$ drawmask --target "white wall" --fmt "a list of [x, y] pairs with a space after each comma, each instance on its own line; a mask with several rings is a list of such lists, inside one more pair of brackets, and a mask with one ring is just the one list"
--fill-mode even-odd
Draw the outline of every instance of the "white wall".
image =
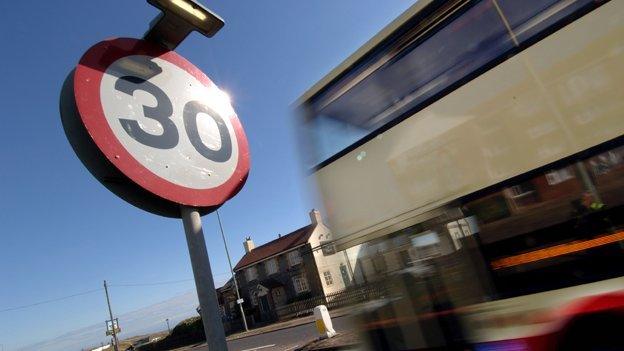
[[[360, 247], [359, 246], [348, 249], [346, 256], [344, 251], [339, 251], [330, 255], [325, 255], [321, 247], [323, 243], [334, 241], [334, 235], [323, 223], [319, 223], [315, 230], [311, 236], [309, 241], [313, 249], [313, 254], [318, 270], [319, 278], [321, 282], [325, 295], [344, 290], [347, 286], [344, 281], [340, 269], [341, 264], [345, 266], [349, 275], [351, 282], [356, 278], [358, 283], [362, 281], [361, 275], [356, 270], [352, 275], [349, 263], [354, 271]], [[324, 275], [326, 271], [330, 271], [333, 282], [331, 285], [327, 285]]]

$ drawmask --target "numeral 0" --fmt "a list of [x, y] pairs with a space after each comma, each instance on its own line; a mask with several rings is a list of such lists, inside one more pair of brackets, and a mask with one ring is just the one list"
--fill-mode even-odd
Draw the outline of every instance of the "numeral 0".
[[[115, 81], [115, 89], [129, 95], [133, 95], [135, 91], [141, 90], [153, 95], [157, 102], [156, 107], [143, 106], [143, 112], [145, 117], [158, 121], [163, 129], [162, 134], [158, 135], [149, 133], [142, 129], [136, 120], [122, 118], [118, 119], [125, 131], [135, 140], [147, 146], [162, 149], [172, 149], [179, 143], [179, 133], [177, 127], [170, 118], [173, 113], [173, 107], [171, 101], [164, 91], [152, 83], [138, 77], [130, 76], [124, 76]], [[231, 157], [232, 145], [228, 129], [224, 121], [219, 114], [207, 106], [198, 101], [190, 101], [183, 107], [183, 119], [185, 130], [193, 147], [204, 157], [215, 162], [226, 162]], [[216, 122], [221, 140], [221, 146], [218, 150], [214, 150], [205, 145], [201, 139], [197, 126], [197, 117], [198, 113], [205, 113]]]

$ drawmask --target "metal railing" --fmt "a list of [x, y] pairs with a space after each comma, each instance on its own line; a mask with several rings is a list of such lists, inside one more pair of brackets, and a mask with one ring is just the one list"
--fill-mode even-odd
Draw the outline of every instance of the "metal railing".
[[276, 308], [276, 313], [279, 320], [284, 320], [306, 316], [312, 314], [315, 306], [324, 305], [330, 310], [343, 307], [351, 306], [373, 300], [382, 298], [387, 295], [387, 286], [378, 283], [349, 288], [341, 291], [326, 295], [321, 295], [298, 301], [282, 306]]

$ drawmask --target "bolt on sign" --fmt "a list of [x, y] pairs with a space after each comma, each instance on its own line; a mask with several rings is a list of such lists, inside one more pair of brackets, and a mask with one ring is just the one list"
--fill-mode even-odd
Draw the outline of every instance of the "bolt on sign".
[[61, 113], [68, 137], [78, 156], [97, 179], [123, 199], [150, 212], [172, 217], [179, 217], [179, 205], [191, 206], [207, 213], [221, 205], [241, 189], [249, 173], [249, 154], [247, 140], [241, 124], [230, 102], [228, 95], [221, 90], [198, 68], [175, 52], [144, 40], [122, 38], [103, 41], [93, 46], [84, 54], [76, 68], [65, 83], [62, 94]]

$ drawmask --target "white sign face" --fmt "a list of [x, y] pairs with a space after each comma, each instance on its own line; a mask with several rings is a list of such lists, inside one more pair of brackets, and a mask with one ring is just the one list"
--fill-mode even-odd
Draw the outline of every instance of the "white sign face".
[[122, 332], [118, 324], [118, 319], [114, 319], [113, 321], [109, 320], [106, 321], [106, 335], [112, 335], [113, 333], [113, 326], [114, 324], [114, 328], [115, 334]]
[[[228, 96], [214, 85], [207, 87], [183, 69], [168, 61], [143, 55], [125, 56], [114, 62], [103, 76], [100, 87], [102, 106], [108, 124], [115, 136], [129, 153], [146, 168], [160, 177], [178, 185], [195, 189], [213, 188], [222, 184], [230, 178], [235, 171], [238, 157], [237, 137], [228, 117], [235, 114]], [[130, 76], [118, 77], [128, 72], [127, 67], [147, 66], [154, 63], [163, 71], [147, 80], [142, 77], [135, 79]], [[196, 137], [194, 142], [188, 132]]]
[[236, 300], [237, 304], [242, 304], [244, 301], [245, 300], [241, 298]]
[[218, 206], [233, 196], [242, 188], [249, 171], [249, 154], [246, 136], [227, 95], [216, 86], [202, 71], [179, 55], [152, 43], [135, 39], [121, 38], [100, 42], [88, 50], [82, 58], [74, 73], [74, 95], [77, 113], [89, 136], [111, 165], [141, 188], [171, 203], [204, 208]]

